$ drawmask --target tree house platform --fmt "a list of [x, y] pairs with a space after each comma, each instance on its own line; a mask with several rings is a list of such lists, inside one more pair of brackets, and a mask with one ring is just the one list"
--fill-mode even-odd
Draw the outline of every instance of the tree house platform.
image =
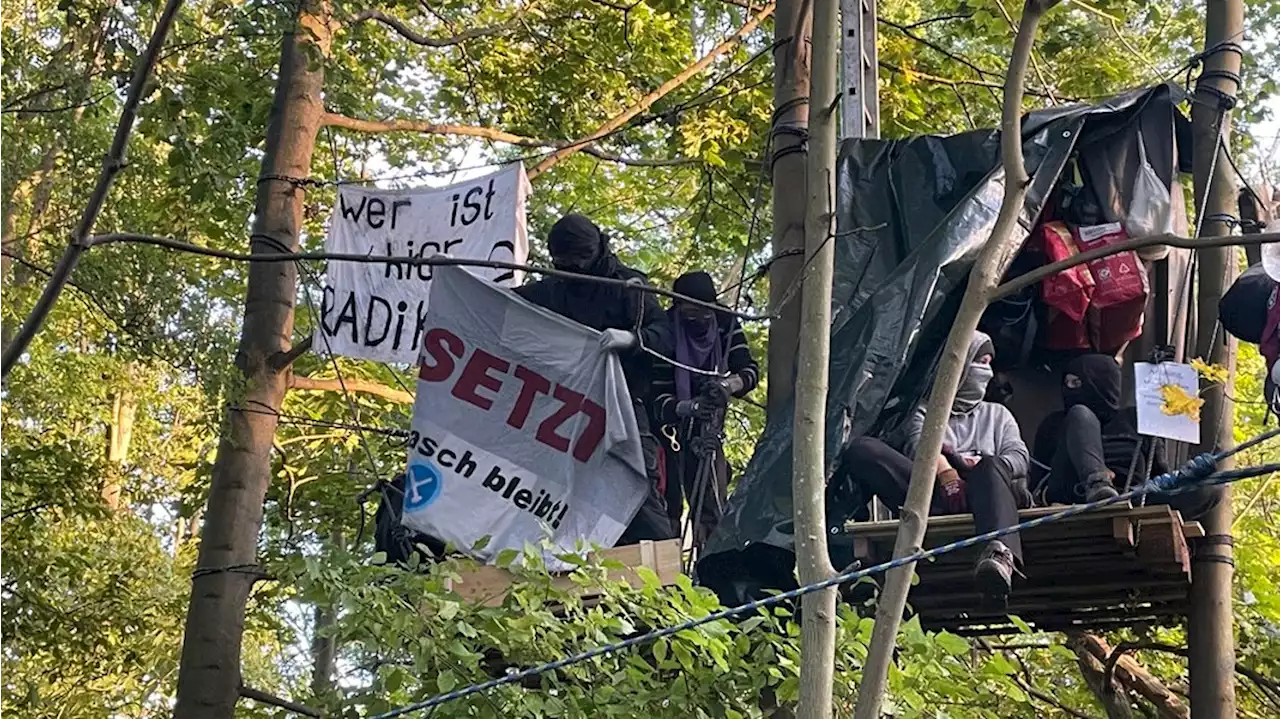
[[[608, 572], [609, 579], [640, 587], [642, 580], [635, 568], [646, 567], [655, 573], [663, 585], [674, 584], [681, 573], [681, 550], [679, 538], [659, 541], [643, 541], [638, 544], [608, 549], [590, 555], [595, 560], [614, 560], [626, 566], [625, 570], [612, 570]], [[457, 580], [448, 582], [448, 588], [467, 601], [490, 606], [501, 604], [517, 577], [502, 567], [485, 565], [463, 574]], [[598, 593], [599, 587], [584, 587], [576, 583], [566, 574], [553, 575], [552, 586], [559, 590], [576, 593], [588, 600]]]
[[[1043, 525], [1022, 533], [1026, 578], [1016, 577], [1007, 608], [982, 606], [980, 595], [972, 588], [971, 571], [982, 547], [963, 549], [916, 565], [919, 582], [910, 592], [908, 603], [925, 628], [971, 636], [1018, 632], [1010, 614], [1040, 630], [1057, 631], [1125, 626], [1148, 622], [1169, 622], [1188, 614], [1190, 591], [1190, 554], [1187, 540], [1204, 536], [1203, 528], [1196, 522], [1184, 522], [1179, 513], [1163, 505], [1136, 508], [1121, 504]], [[852, 540], [853, 556], [867, 566], [890, 560], [898, 526], [897, 520], [846, 524], [843, 541]], [[975, 535], [972, 514], [931, 517], [923, 545], [927, 550]], [[1022, 522], [1062, 510], [1063, 506], [1028, 509], [1019, 512]]]

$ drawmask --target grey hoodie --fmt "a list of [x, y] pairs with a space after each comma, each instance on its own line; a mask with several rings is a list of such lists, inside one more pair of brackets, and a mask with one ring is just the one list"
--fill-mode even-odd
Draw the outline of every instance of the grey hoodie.
[[[944, 441], [962, 456], [1000, 457], [1007, 461], [1014, 477], [1027, 477], [1029, 469], [1029, 452], [1023, 440], [1016, 420], [1006, 406], [981, 400], [974, 407], [959, 409], [954, 405], [948, 421]], [[913, 458], [923, 430], [926, 409], [922, 405], [913, 412], [903, 453]], [[989, 335], [976, 331], [969, 348], [965, 373], [961, 380], [962, 385], [981, 348], [990, 343]]]

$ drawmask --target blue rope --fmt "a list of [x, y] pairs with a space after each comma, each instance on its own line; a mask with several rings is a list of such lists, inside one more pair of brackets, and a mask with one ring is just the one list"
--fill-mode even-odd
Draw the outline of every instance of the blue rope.
[[423, 701], [374, 716], [369, 719], [390, 719], [457, 700], [498, 687], [667, 637], [714, 622], [748, 614], [816, 592], [988, 542], [1010, 534], [1030, 529], [1153, 493], [1178, 494], [1202, 487], [1223, 484], [1250, 476], [1280, 470], [1279, 464], [1213, 473], [1219, 461], [1280, 434], [1279, 427], [1235, 447], [1215, 453], [1205, 453], [1191, 459], [1179, 469], [1153, 478], [1137, 489], [1108, 499], [1069, 507], [1055, 513], [896, 559], [867, 568], [843, 573], [822, 581], [660, 629], [519, 671], [432, 697]]

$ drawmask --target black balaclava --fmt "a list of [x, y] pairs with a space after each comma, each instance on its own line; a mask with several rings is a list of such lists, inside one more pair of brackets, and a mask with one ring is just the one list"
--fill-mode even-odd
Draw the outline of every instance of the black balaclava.
[[548, 235], [548, 247], [554, 267], [561, 270], [599, 275], [606, 266], [609, 253], [606, 241], [598, 226], [585, 216], [578, 214], [567, 214], [554, 224]]
[[[674, 292], [708, 303], [717, 303], [717, 296], [714, 281], [706, 271], [694, 271], [682, 275], [675, 280], [672, 287]], [[676, 300], [674, 304], [679, 322], [699, 336], [709, 333], [716, 326], [716, 313], [705, 308]]]
[[1064, 368], [1062, 388], [1064, 407], [1069, 408], [1076, 405], [1084, 405], [1101, 418], [1106, 418], [1120, 409], [1122, 386], [1122, 375], [1120, 366], [1113, 357], [1103, 354], [1087, 354], [1071, 359]]

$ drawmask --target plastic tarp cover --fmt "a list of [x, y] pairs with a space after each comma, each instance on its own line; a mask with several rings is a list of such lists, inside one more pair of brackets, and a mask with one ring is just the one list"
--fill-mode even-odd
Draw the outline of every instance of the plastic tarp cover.
[[[837, 218], [829, 395], [826, 410], [826, 470], [829, 475], [849, 438], [870, 434], [892, 437], [912, 407], [923, 401], [973, 265], [996, 220], [1004, 190], [997, 130], [977, 130], [953, 136], [927, 136], [898, 140], [848, 140], [841, 142], [837, 170]], [[1120, 137], [1142, 138], [1163, 179], [1173, 177], [1174, 116], [1181, 89], [1165, 85], [1122, 94], [1096, 105], [1073, 105], [1028, 114], [1023, 124], [1023, 154], [1031, 183], [1021, 215], [1023, 236], [1029, 232], [1074, 150], [1101, 142], [1113, 153]], [[771, 555], [792, 548], [792, 433], [793, 405], [771, 415], [698, 570], [708, 585], [746, 563], [741, 552], [753, 545]], [[1136, 149], [1105, 165], [1080, 160], [1094, 182], [1105, 181], [1105, 188], [1130, 188], [1139, 166]]]

